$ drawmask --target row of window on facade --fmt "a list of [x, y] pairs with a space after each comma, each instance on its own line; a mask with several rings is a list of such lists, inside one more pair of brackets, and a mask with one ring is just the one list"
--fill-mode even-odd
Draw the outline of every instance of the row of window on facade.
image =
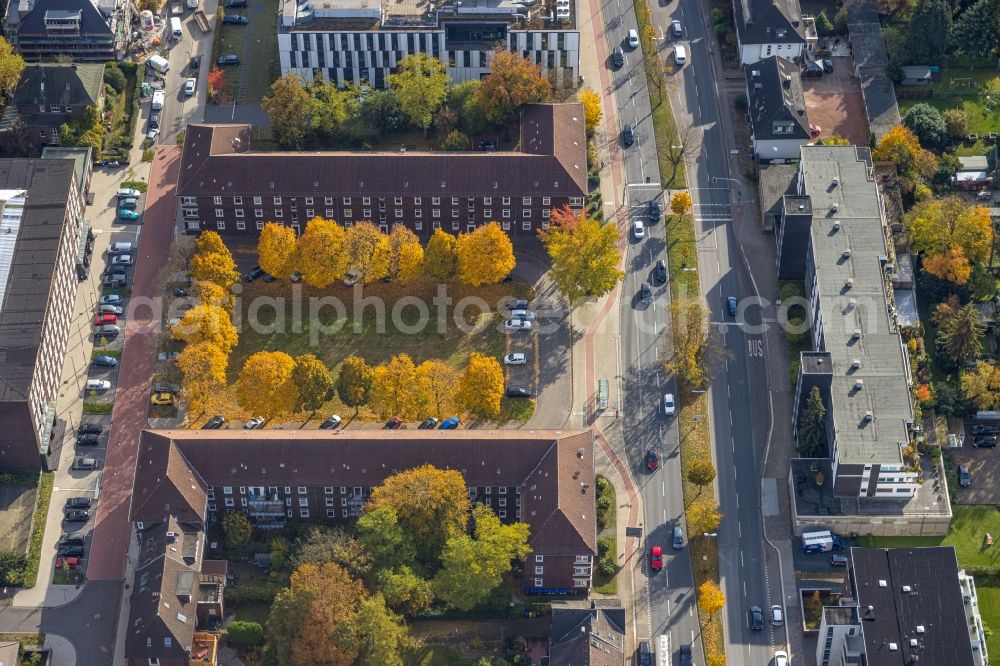
[[[341, 508], [341, 517], [346, 519], [358, 515], [358, 510], [347, 508]], [[304, 505], [299, 507], [298, 514], [300, 518], [311, 518], [310, 509]], [[326, 517], [332, 519], [337, 518], [337, 513], [336, 508], [330, 508], [329, 502], [327, 502]], [[225, 507], [230, 510], [235, 510], [235, 502], [234, 498], [226, 497], [224, 503]], [[504, 519], [508, 517], [507, 508], [498, 508], [497, 513], [499, 518]], [[213, 502], [208, 502], [208, 510], [213, 513], [217, 511], [217, 503]], [[293, 508], [286, 508], [286, 514], [288, 518], [294, 518]], [[516, 508], [514, 517], [519, 519], [521, 516], [520, 508]], [[248, 503], [246, 499], [241, 499], [241, 507], [248, 507]]]
[[[254, 205], [262, 205], [264, 197], [260, 196], [247, 197], [239, 196], [233, 196], [231, 203], [235, 206], [242, 206], [245, 199], [252, 199]], [[509, 196], [497, 197], [488, 196], [480, 197], [482, 205], [492, 205], [494, 198], [501, 199], [502, 205], [509, 206], [513, 198]], [[341, 203], [345, 206], [351, 206], [354, 198], [360, 198], [362, 206], [370, 206], [373, 197], [352, 197], [346, 196], [341, 198]], [[182, 199], [182, 206], [198, 206], [197, 197], [185, 195]], [[384, 211], [388, 197], [375, 197], [378, 201], [379, 209]], [[315, 201], [319, 197], [303, 197], [306, 206], [315, 206]], [[523, 206], [531, 206], [533, 197], [529, 196], [521, 196]], [[432, 205], [437, 206], [441, 205], [441, 200], [449, 197], [430, 197]], [[221, 196], [213, 196], [213, 205], [223, 205], [225, 199]], [[280, 196], [271, 197], [274, 206], [281, 206], [284, 198]], [[583, 205], [582, 197], [570, 197], [571, 205]], [[324, 205], [329, 206], [334, 205], [335, 197], [323, 197]], [[394, 206], [403, 206], [404, 197], [393, 197]], [[413, 197], [412, 201], [415, 206], [423, 205], [422, 201], [423, 197]], [[458, 206], [462, 197], [450, 197], [451, 205]], [[543, 206], [550, 205], [551, 197], [540, 197]], [[475, 202], [477, 197], [465, 197], [471, 207]], [[296, 197], [289, 197], [294, 208], [296, 204]]]
[[[184, 208], [184, 217], [191, 219], [199, 218], [200, 214], [197, 208]], [[284, 210], [279, 208], [273, 210], [270, 217], [274, 219], [284, 219]], [[353, 209], [344, 209], [343, 216], [347, 222], [354, 218]], [[236, 218], [245, 218], [245, 209], [237, 208], [232, 210]], [[313, 219], [316, 215], [316, 209], [305, 209], [305, 219]], [[222, 219], [226, 217], [225, 209], [215, 208], [215, 218]], [[394, 209], [394, 219], [399, 220], [403, 219], [405, 212], [401, 209]], [[373, 219], [372, 209], [363, 209], [362, 214], [363, 219]], [[512, 209], [502, 209], [501, 215], [503, 219], [510, 219], [512, 215]], [[431, 209], [431, 217], [437, 219], [442, 218], [441, 209]], [[265, 218], [264, 209], [254, 209], [254, 217], [260, 219]], [[334, 209], [325, 209], [325, 216], [328, 220], [336, 217]], [[480, 212], [482, 217], [489, 218], [493, 215], [493, 209], [484, 209]], [[522, 218], [532, 218], [532, 209], [526, 207], [522, 212]], [[423, 218], [423, 209], [416, 209], [412, 211], [413, 217], [418, 218]], [[460, 208], [451, 209], [451, 218], [460, 218]], [[552, 210], [545, 207], [541, 214], [543, 219], [548, 219]], [[384, 210], [380, 210], [379, 219], [384, 222], [388, 219]], [[468, 212], [470, 217], [475, 217], [475, 209], [470, 206]], [[295, 218], [294, 212], [291, 217]]]
[[[360, 486], [339, 486], [339, 494], [360, 497], [365, 495], [365, 488]], [[279, 490], [279, 486], [267, 486], [267, 492], [268, 496], [276, 496]], [[308, 486], [296, 486], [297, 495], [306, 495], [308, 491]], [[324, 495], [335, 495], [335, 486], [324, 486]], [[232, 486], [222, 486], [223, 495], [230, 495], [235, 494]], [[497, 486], [497, 493], [501, 495], [508, 495], [508, 486]], [[255, 488], [260, 488], [263, 493], [263, 486], [249, 487], [249, 495], [253, 498], [258, 494]], [[248, 486], [238, 486], [238, 492], [241, 496], [248, 494]], [[215, 500], [215, 488], [209, 488], [207, 495], [209, 500]], [[474, 497], [478, 494], [477, 487], [469, 487], [468, 492], [470, 497]], [[493, 492], [493, 486], [484, 486], [484, 494], [489, 495]], [[292, 495], [292, 486], [284, 486], [283, 490], [286, 495]], [[520, 486], [514, 486], [515, 494], [520, 495], [521, 491]]]
[[[238, 218], [235, 222], [235, 230], [242, 231], [246, 230], [246, 221]], [[227, 227], [225, 220], [215, 220], [215, 228], [219, 231], [225, 231]], [[521, 221], [521, 227], [525, 232], [534, 229], [530, 220]], [[412, 223], [413, 231], [423, 231], [423, 223], [420, 219]], [[512, 227], [511, 220], [501, 220], [502, 230], [510, 231]], [[435, 230], [444, 228], [440, 220], [433, 220], [430, 228]], [[450, 223], [452, 231], [459, 231], [461, 227], [460, 221], [454, 220]], [[255, 226], [256, 230], [263, 230], [265, 223], [263, 219], [255, 220]], [[188, 228], [199, 228], [201, 221], [194, 221], [189, 217]], [[300, 231], [298, 218], [292, 218], [291, 225], [296, 232]], [[382, 221], [379, 226], [383, 233], [389, 233], [388, 223]], [[465, 226], [468, 232], [474, 231], [477, 225], [471, 221]], [[544, 219], [541, 225], [543, 229], [548, 229], [548, 221]], [[348, 222], [343, 225], [348, 228], [353, 225]]]

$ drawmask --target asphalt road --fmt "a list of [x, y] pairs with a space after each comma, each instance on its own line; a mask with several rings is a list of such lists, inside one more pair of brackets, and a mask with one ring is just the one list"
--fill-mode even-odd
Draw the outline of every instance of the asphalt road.
[[[695, 656], [701, 653], [689, 551], [671, 548], [672, 529], [682, 519], [683, 503], [680, 486], [680, 464], [676, 423], [662, 412], [663, 393], [676, 393], [676, 388], [668, 384], [660, 359], [670, 295], [667, 286], [656, 281], [653, 272], [657, 259], [666, 259], [666, 245], [662, 220], [654, 223], [649, 218], [649, 202], [656, 199], [665, 210], [659, 177], [646, 76], [640, 51], [628, 49], [627, 40], [628, 29], [638, 29], [633, 4], [628, 0], [610, 0], [601, 6], [609, 52], [620, 45], [625, 53], [625, 64], [617, 70], [609, 59], [606, 63], [612, 73], [613, 89], [620, 123], [634, 125], [635, 142], [630, 146], [622, 145], [625, 169], [625, 193], [617, 193], [629, 204], [627, 271], [620, 303], [620, 356], [623, 373], [624, 452], [642, 493], [644, 508], [642, 554], [634, 559], [632, 574], [636, 582], [635, 603], [646, 605], [637, 609], [637, 616], [647, 620], [635, 629], [640, 640], [651, 639], [663, 634], [671, 635], [672, 664], [676, 662], [680, 644], [692, 644]], [[663, 571], [654, 574], [649, 567], [649, 548], [657, 545], [663, 548], [666, 562]], [[662, 465], [656, 472], [646, 469], [645, 458], [649, 449], [657, 449]], [[645, 302], [639, 295], [642, 282], [649, 283], [653, 296]], [[636, 239], [633, 225], [638, 219], [646, 225], [644, 236]]]
[[[704, 7], [695, 0], [677, 0], [668, 5], [653, 7], [654, 24], [666, 29], [672, 19], [681, 20], [685, 33], [677, 42], [687, 45], [688, 63], [675, 75], [677, 86], [671, 95], [679, 127], [697, 127], [699, 144], [688, 162], [687, 178], [693, 199], [702, 293], [710, 310], [710, 320], [717, 326], [729, 355], [715, 374], [709, 390], [720, 506], [724, 517], [718, 532], [721, 582], [726, 596], [727, 654], [730, 663], [759, 665], [770, 663], [775, 636], [768, 623], [764, 631], [751, 631], [747, 624], [747, 613], [752, 606], [761, 606], [766, 616], [769, 605], [759, 493], [764, 451], [769, 423], [763, 337], [757, 328], [761, 316], [753, 298], [754, 290], [735, 238], [734, 216], [742, 213], [740, 202], [746, 183], [720, 179], [741, 178], [730, 171], [731, 157], [720, 118], [730, 111], [720, 99]], [[735, 295], [740, 306], [736, 317], [728, 316], [725, 299]], [[662, 43], [662, 52], [672, 55], [674, 42]]]

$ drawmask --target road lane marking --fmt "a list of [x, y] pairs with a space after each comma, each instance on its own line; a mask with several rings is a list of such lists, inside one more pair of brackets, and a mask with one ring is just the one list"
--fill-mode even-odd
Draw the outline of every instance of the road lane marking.
[[744, 559], [743, 552], [744, 551], [740, 550], [740, 557], [741, 567], [744, 567]]
[[744, 579], [743, 584], [743, 595], [745, 599], [747, 597], [747, 593], [746, 582]]

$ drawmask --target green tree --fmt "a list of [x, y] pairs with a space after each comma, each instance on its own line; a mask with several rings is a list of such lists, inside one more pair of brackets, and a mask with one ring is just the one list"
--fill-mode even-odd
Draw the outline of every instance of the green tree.
[[376, 574], [377, 586], [384, 596], [387, 604], [396, 611], [412, 616], [425, 611], [430, 607], [434, 599], [432, 583], [420, 577], [408, 566], [400, 566], [390, 569], [382, 569]]
[[25, 553], [12, 551], [8, 550], [0, 551], [0, 583], [7, 586], [22, 586], [25, 582], [24, 578], [28, 565], [28, 559]]
[[294, 74], [287, 74], [274, 82], [271, 86], [268, 94], [261, 99], [261, 106], [268, 115], [271, 122], [272, 134], [282, 148], [293, 150], [302, 148], [310, 128], [312, 107], [310, 95], [303, 86], [300, 78]]
[[438, 597], [461, 610], [468, 611], [484, 600], [496, 588], [502, 584], [504, 576], [509, 573], [512, 559], [521, 559], [531, 550], [527, 543], [529, 532], [528, 525], [521, 523], [503, 524], [488, 507], [478, 505], [473, 509], [474, 537], [464, 533], [448, 539], [441, 557], [442, 567], [434, 577], [434, 589]]
[[275, 417], [291, 413], [300, 402], [299, 391], [294, 379], [295, 361], [287, 353], [278, 351], [261, 351], [253, 354], [245, 361], [234, 387], [237, 400], [242, 408], [253, 414], [259, 415], [269, 420]]
[[5, 39], [0, 36], [0, 108], [2, 108], [5, 96], [12, 94], [17, 85], [25, 66], [25, 62], [22, 56], [14, 50], [13, 46]]
[[948, 130], [944, 119], [937, 109], [925, 103], [918, 103], [911, 107], [903, 116], [903, 124], [914, 132], [923, 146], [935, 148], [942, 146], [948, 138]]
[[822, 455], [826, 447], [826, 407], [823, 401], [819, 388], [814, 386], [810, 391], [806, 403], [799, 416], [798, 423], [798, 453], [805, 458], [815, 458]]
[[466, 134], [476, 134], [486, 129], [488, 125], [484, 112], [478, 101], [477, 93], [481, 84], [481, 80], [474, 80], [451, 86], [448, 91], [447, 104], [458, 114], [459, 126]]
[[936, 342], [939, 347], [955, 366], [960, 366], [979, 357], [983, 350], [983, 336], [986, 328], [980, 321], [978, 312], [974, 304], [959, 305], [958, 300], [954, 300], [938, 304], [932, 317], [939, 327]]
[[443, 103], [446, 97], [449, 78], [441, 61], [435, 57], [420, 53], [406, 56], [399, 62], [397, 72], [389, 76], [389, 84], [395, 91], [400, 104], [414, 126], [424, 130], [425, 134], [431, 124], [434, 114]]
[[457, 271], [457, 253], [456, 249], [457, 241], [456, 237], [440, 229], [435, 230], [427, 244], [424, 254], [424, 270], [430, 275], [439, 279], [445, 280], [453, 278]]
[[104, 82], [117, 92], [115, 93], [120, 93], [124, 90], [127, 83], [126, 76], [118, 66], [116, 62], [109, 62], [105, 67], [103, 78]]
[[496, 284], [510, 274], [516, 264], [512, 244], [509, 237], [495, 221], [458, 236], [456, 247], [458, 276], [462, 281], [475, 287], [485, 284]]
[[334, 642], [348, 647], [358, 655], [355, 664], [359, 666], [404, 666], [403, 652], [411, 645], [408, 630], [402, 618], [388, 608], [382, 594], [377, 593], [361, 600], [355, 613], [345, 622], [338, 627], [334, 634]]
[[947, 0], [917, 0], [908, 24], [908, 48], [910, 60], [915, 63], [935, 63], [940, 62], [951, 39], [952, 19], [952, 10]]
[[249, 542], [252, 530], [252, 526], [250, 520], [246, 514], [238, 511], [225, 514], [222, 525], [225, 536], [227, 547], [232, 548], [238, 548], [243, 546]]
[[401, 131], [407, 126], [408, 118], [403, 109], [395, 90], [390, 88], [371, 90], [367, 91], [361, 103], [360, 116], [373, 125], [376, 130], [383, 134], [388, 134]]
[[366, 512], [371, 512], [383, 506], [393, 507], [400, 524], [411, 537], [420, 561], [427, 563], [436, 561], [448, 539], [465, 533], [470, 507], [468, 492], [463, 476], [458, 470], [440, 470], [428, 464], [403, 471], [389, 477], [372, 491], [370, 502], [366, 505]]
[[349, 356], [342, 364], [336, 385], [336, 390], [341, 401], [346, 405], [355, 409], [355, 415], [357, 415], [359, 407], [368, 403], [372, 386], [373, 376], [373, 371], [363, 358], [356, 356]]
[[371, 572], [374, 564], [372, 555], [358, 538], [348, 533], [342, 528], [333, 528], [322, 526], [311, 527], [307, 534], [297, 540], [295, 551], [291, 558], [291, 564], [296, 570], [306, 564], [322, 565], [331, 562], [345, 569], [355, 578], [364, 578]]
[[321, 289], [326, 287], [334, 281], [343, 278], [347, 269], [348, 259], [346, 231], [334, 221], [317, 217], [308, 221], [304, 232], [298, 240], [296, 250], [299, 267], [305, 282], [311, 286]]
[[260, 267], [271, 275], [281, 279], [288, 279], [296, 269], [297, 256], [295, 231], [290, 227], [273, 222], [268, 222], [264, 227], [258, 239], [258, 254]]
[[835, 33], [842, 35], [848, 33], [848, 15], [846, 3], [840, 6], [840, 8], [835, 15], [833, 23]]
[[605, 225], [588, 217], [584, 211], [575, 216], [568, 207], [553, 211], [548, 230], [539, 231], [538, 235], [545, 246], [551, 263], [550, 274], [555, 284], [570, 302], [589, 296], [602, 296], [610, 292], [624, 277], [624, 272], [619, 269], [621, 253], [618, 247], [619, 234], [614, 224]]
[[527, 58], [509, 51], [498, 49], [494, 52], [490, 74], [483, 79], [477, 91], [477, 98], [479, 105], [484, 111], [486, 119], [496, 125], [502, 124], [516, 116], [524, 105], [547, 100], [551, 94], [551, 83], [542, 75], [540, 67]]
[[984, 58], [993, 53], [998, 47], [998, 10], [997, 5], [989, 0], [979, 0], [961, 14], [955, 22], [951, 37], [952, 41], [952, 47], [957, 51], [976, 58]]
[[969, 113], [963, 109], [959, 108], [953, 108], [943, 111], [942, 116], [948, 133], [951, 137], [956, 138], [964, 137], [969, 132], [970, 120]]
[[330, 372], [324, 363], [313, 354], [304, 354], [295, 358], [295, 365], [291, 376], [293, 384], [298, 388], [299, 402], [298, 408], [309, 411], [314, 414], [330, 397], [334, 382]]
[[467, 135], [456, 129], [447, 134], [441, 144], [441, 149], [445, 151], [466, 151], [470, 149], [471, 143]]
[[240, 650], [246, 650], [262, 644], [265, 638], [263, 628], [259, 623], [250, 621], [240, 620], [235, 620], [226, 626], [226, 638], [228, 643], [232, 646]]
[[412, 540], [399, 520], [394, 508], [389, 505], [382, 505], [365, 513], [356, 521], [356, 528], [361, 542], [374, 561], [394, 566], [408, 565], [414, 562], [416, 553]]
[[816, 17], [815, 22], [817, 31], [820, 36], [827, 36], [833, 33], [834, 28], [826, 13], [824, 8]]
[[356, 92], [351, 89], [343, 89], [321, 76], [317, 76], [309, 87], [310, 103], [310, 127], [315, 133], [328, 140], [342, 134], [347, 123], [358, 115], [359, 105]]
[[466, 370], [460, 378], [455, 396], [456, 403], [476, 416], [484, 418], [496, 418], [500, 412], [500, 405], [504, 390], [504, 377], [502, 368], [496, 358], [472, 351]]

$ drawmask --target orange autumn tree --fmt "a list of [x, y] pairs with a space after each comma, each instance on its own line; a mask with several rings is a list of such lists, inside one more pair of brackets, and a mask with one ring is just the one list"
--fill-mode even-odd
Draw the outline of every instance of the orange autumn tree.
[[215, 91], [222, 90], [225, 86], [225, 75], [224, 71], [217, 67], [211, 69], [207, 76], [207, 81], [209, 88], [209, 94]]

